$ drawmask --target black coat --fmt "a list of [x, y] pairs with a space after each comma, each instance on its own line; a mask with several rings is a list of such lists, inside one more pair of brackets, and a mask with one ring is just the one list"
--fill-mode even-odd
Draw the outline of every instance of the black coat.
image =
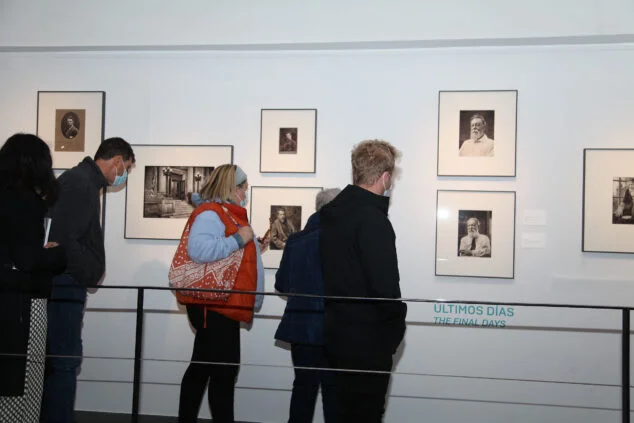
[[[374, 194], [357, 186], [349, 185], [331, 202], [321, 209], [320, 250], [326, 295], [343, 297], [400, 298], [399, 275], [394, 232], [387, 215], [389, 198]], [[406, 305], [400, 301], [327, 300], [324, 333], [326, 347], [331, 354], [353, 357], [385, 357], [394, 353], [404, 336], [405, 327]]]
[[292, 296], [288, 297], [285, 310], [275, 335], [275, 339], [291, 343], [314, 345], [323, 345], [323, 332], [324, 302], [322, 297], [324, 293], [323, 280], [319, 250], [319, 234], [320, 218], [319, 213], [315, 213], [308, 220], [305, 228], [300, 232], [292, 234], [288, 238], [276, 276], [275, 289], [281, 293], [314, 295], [316, 297]]
[[100, 200], [100, 191], [107, 186], [108, 182], [94, 160], [86, 156], [77, 166], [65, 172], [59, 177], [60, 187], [60, 193], [59, 198], [52, 212], [52, 220], [49, 240], [58, 242], [66, 247], [68, 258], [67, 274], [71, 275], [76, 282], [83, 285], [94, 285], [98, 283], [105, 271], [105, 248], [100, 216], [101, 209]]
[[[0, 396], [13, 395], [22, 395], [23, 391], [30, 318], [30, 302], [33, 297], [48, 297], [52, 275], [63, 272], [65, 264], [65, 250], [62, 246], [48, 249], [43, 248], [44, 236], [44, 219], [47, 209], [45, 203], [34, 193], [0, 190], [1, 205], [0, 210], [0, 327], [2, 332], [0, 338]], [[17, 355], [19, 356], [7, 356], [2, 354]]]

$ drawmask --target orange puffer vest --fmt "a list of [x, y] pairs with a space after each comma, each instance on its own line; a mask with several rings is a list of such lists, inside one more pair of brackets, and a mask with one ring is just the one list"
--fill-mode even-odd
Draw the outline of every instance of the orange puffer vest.
[[[199, 299], [181, 295], [177, 292], [177, 298], [180, 304], [198, 304], [206, 306], [207, 311], [213, 311], [234, 320], [244, 322], [250, 322], [253, 317], [253, 311], [255, 300], [255, 295], [249, 294], [232, 293], [227, 300], [211, 300], [201, 303]], [[214, 211], [221, 220], [225, 227], [225, 236], [230, 236], [238, 232], [238, 227], [222, 208], [224, 206], [240, 226], [249, 226], [246, 210], [239, 206], [228, 203], [221, 204], [212, 202], [202, 204], [196, 208], [190, 217], [193, 223], [197, 215], [205, 211]], [[257, 291], [257, 260], [255, 242], [251, 241], [244, 246], [244, 255], [237, 276], [233, 291]]]

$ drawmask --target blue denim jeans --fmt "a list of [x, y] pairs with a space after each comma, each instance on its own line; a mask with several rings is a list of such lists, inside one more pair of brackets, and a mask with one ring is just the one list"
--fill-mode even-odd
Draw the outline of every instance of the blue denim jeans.
[[[335, 416], [335, 399], [333, 391], [333, 376], [330, 370], [313, 370], [296, 368], [290, 405], [289, 423], [309, 423], [313, 421], [314, 409], [319, 388], [321, 385], [324, 419], [326, 423], [334, 422]], [[294, 367], [330, 368], [324, 346], [297, 344], [291, 344], [291, 355]]]
[[[72, 423], [74, 419], [74, 406], [78, 373], [82, 358], [82, 343], [81, 334], [84, 308], [87, 294], [86, 289], [82, 287], [69, 275], [61, 275], [54, 278], [51, 296], [48, 305], [47, 362], [41, 416], [41, 423]], [[59, 285], [75, 285], [75, 288], [63, 287]]]

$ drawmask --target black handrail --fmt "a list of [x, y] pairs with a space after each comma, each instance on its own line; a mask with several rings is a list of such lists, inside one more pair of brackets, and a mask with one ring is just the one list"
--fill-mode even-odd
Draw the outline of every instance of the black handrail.
[[605, 306], [585, 304], [535, 303], [478, 301], [438, 299], [404, 298], [392, 299], [378, 298], [321, 296], [305, 294], [270, 292], [183, 288], [174, 289], [169, 287], [159, 286], [119, 285], [98, 285], [90, 286], [64, 285], [64, 287], [71, 287], [81, 289], [89, 288], [106, 289], [132, 289], [137, 290], [136, 323], [134, 367], [132, 411], [132, 423], [138, 423], [139, 419], [140, 389], [141, 382], [142, 346], [143, 330], [144, 296], [145, 290], [174, 291], [228, 292], [238, 294], [243, 294], [292, 297], [292, 296], [307, 297], [319, 297], [330, 300], [381, 301], [400, 301], [418, 303], [445, 303], [475, 305], [489, 305], [527, 307], [559, 308], [621, 311], [622, 315], [621, 334], [621, 371], [621, 404], [622, 423], [630, 423], [630, 312], [634, 307], [630, 306]]

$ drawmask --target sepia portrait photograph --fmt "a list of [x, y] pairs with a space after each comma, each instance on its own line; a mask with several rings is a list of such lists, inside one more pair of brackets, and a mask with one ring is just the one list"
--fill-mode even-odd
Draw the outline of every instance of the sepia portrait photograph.
[[86, 111], [81, 109], [71, 110], [67, 110], [62, 109], [56, 111], [55, 151], [80, 152], [85, 152], [85, 139], [84, 124]]
[[300, 231], [305, 225], [308, 219], [315, 211], [315, 202], [317, 194], [322, 191], [322, 187], [302, 187], [262, 186], [252, 186], [249, 198], [249, 220], [256, 237], [264, 237], [268, 231], [269, 243], [269, 248], [262, 253], [262, 261], [265, 268], [270, 269], [278, 269], [288, 238], [293, 234]]
[[221, 165], [233, 162], [233, 146], [213, 145], [133, 145], [136, 160], [134, 174], [139, 177], [129, 177], [126, 184], [126, 199], [124, 235], [126, 239], [148, 239], [179, 240], [191, 212], [195, 209], [192, 199], [193, 193], [199, 193], [215, 168]]
[[458, 217], [458, 256], [463, 257], [491, 258], [492, 211], [474, 210], [459, 210]]
[[614, 177], [613, 182], [612, 209], [613, 213], [612, 218], [612, 224], [630, 224], [634, 223], [632, 216], [634, 203], [632, 196], [632, 191], [634, 187], [634, 177]]
[[261, 109], [260, 148], [260, 173], [315, 173], [316, 169], [317, 116], [317, 109]]
[[297, 138], [298, 128], [280, 128], [279, 133], [279, 154], [297, 154], [297, 144], [298, 136]]
[[460, 127], [459, 148], [458, 152], [459, 156], [472, 157], [490, 157], [494, 156], [494, 128], [495, 110], [460, 110]]
[[275, 205], [270, 206], [270, 219], [271, 223], [270, 230], [270, 243], [269, 248], [272, 250], [283, 250], [290, 235], [301, 230], [301, 216], [302, 206]]
[[471, 177], [476, 176], [507, 177], [516, 175], [517, 109], [518, 90], [493, 90], [489, 91], [440, 91], [438, 110], [438, 149], [437, 176], [454, 176]]
[[104, 129], [105, 93], [100, 91], [94, 92], [76, 92], [38, 91], [37, 126], [36, 134], [50, 146], [53, 162], [53, 168], [62, 170], [71, 168], [81, 161], [86, 155], [93, 155], [104, 138]]
[[192, 203], [192, 193], [198, 192], [215, 167], [160, 166], [144, 166], [144, 193], [143, 218], [188, 218], [195, 207]]

